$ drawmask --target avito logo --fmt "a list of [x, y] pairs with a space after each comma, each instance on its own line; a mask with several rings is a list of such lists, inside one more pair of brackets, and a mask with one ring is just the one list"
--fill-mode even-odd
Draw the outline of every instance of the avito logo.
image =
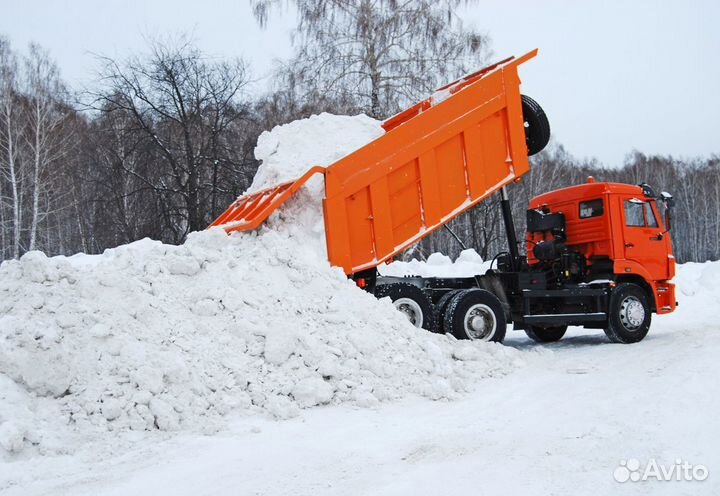
[[613, 474], [615, 480], [621, 483], [646, 481], [650, 480], [665, 481], [703, 481], [708, 478], [709, 472], [706, 466], [699, 464], [694, 465], [686, 461], [680, 459], [676, 459], [674, 464], [662, 464], [651, 458], [643, 467], [639, 459], [631, 458], [626, 460], [621, 460], [618, 468], [616, 468]]

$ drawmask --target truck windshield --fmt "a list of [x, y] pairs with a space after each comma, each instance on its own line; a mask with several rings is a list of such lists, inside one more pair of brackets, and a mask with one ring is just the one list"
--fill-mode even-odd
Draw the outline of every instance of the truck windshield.
[[664, 222], [665, 217], [666, 205], [663, 201], [655, 201], [656, 208], [659, 215], [660, 219], [658, 222], [659, 226], [661, 226], [664, 230], [668, 230], [668, 226], [665, 225], [665, 220]]
[[645, 211], [647, 222], [648, 227], [658, 227], [658, 221], [652, 208], [651, 202], [647, 202], [645, 205]]

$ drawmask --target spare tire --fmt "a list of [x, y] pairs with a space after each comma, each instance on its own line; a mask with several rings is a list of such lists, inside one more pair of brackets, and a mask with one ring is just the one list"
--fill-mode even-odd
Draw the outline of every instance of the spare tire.
[[521, 95], [522, 109], [528, 152], [528, 157], [537, 153], [543, 150], [548, 143], [550, 138], [550, 127], [549, 122], [545, 113], [538, 103], [527, 95]]

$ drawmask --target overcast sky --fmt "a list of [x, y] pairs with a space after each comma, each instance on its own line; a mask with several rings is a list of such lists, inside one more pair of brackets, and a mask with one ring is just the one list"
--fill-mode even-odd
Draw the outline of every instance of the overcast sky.
[[[720, 29], [716, 28], [720, 13], [719, 1], [559, 1], [481, 0], [461, 13], [466, 23], [490, 35], [495, 58], [521, 54], [538, 46], [541, 55], [522, 67], [523, 91], [538, 100], [549, 116], [554, 137], [578, 157], [596, 157], [608, 165], [619, 165], [630, 150], [686, 156], [720, 153], [719, 125], [720, 111]], [[219, 57], [241, 56], [250, 62], [255, 76], [261, 78], [269, 73], [273, 59], [287, 57], [291, 52], [289, 35], [294, 19], [289, 15], [273, 19], [267, 30], [258, 29], [246, 1], [130, 0], [0, 0], [0, 34], [8, 36], [17, 49], [34, 40], [48, 48], [60, 67], [64, 77], [74, 88], [92, 81], [95, 64], [92, 53], [123, 57], [143, 49], [148, 37], [191, 31], [200, 48]]]

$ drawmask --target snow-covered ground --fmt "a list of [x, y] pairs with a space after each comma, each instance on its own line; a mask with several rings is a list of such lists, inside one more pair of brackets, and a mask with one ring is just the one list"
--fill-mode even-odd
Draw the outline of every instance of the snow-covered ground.
[[[720, 488], [719, 351], [720, 263], [687, 264], [678, 271], [680, 309], [672, 315], [657, 318], [647, 339], [636, 345], [611, 345], [601, 332], [573, 329], [562, 342], [542, 347], [513, 332], [506, 345], [464, 342], [413, 328], [389, 302], [364, 293], [326, 262], [320, 202], [322, 178], [316, 178], [256, 233], [227, 236], [219, 229], [193, 235], [180, 247], [143, 240], [98, 255], [48, 258], [35, 251], [0, 266], [0, 494], [6, 495], [203, 494], [598, 494], [617, 493], [713, 494]], [[255, 153], [264, 163], [251, 189], [256, 190], [294, 177], [311, 165], [326, 165], [380, 135], [377, 120], [323, 115], [277, 128], [260, 139]], [[677, 460], [707, 467], [710, 476], [703, 482], [614, 482], [621, 459], [674, 464]], [[382, 268], [385, 274], [460, 275], [483, 271], [486, 264], [471, 250], [453, 261], [437, 253], [424, 262], [399, 262]]]

